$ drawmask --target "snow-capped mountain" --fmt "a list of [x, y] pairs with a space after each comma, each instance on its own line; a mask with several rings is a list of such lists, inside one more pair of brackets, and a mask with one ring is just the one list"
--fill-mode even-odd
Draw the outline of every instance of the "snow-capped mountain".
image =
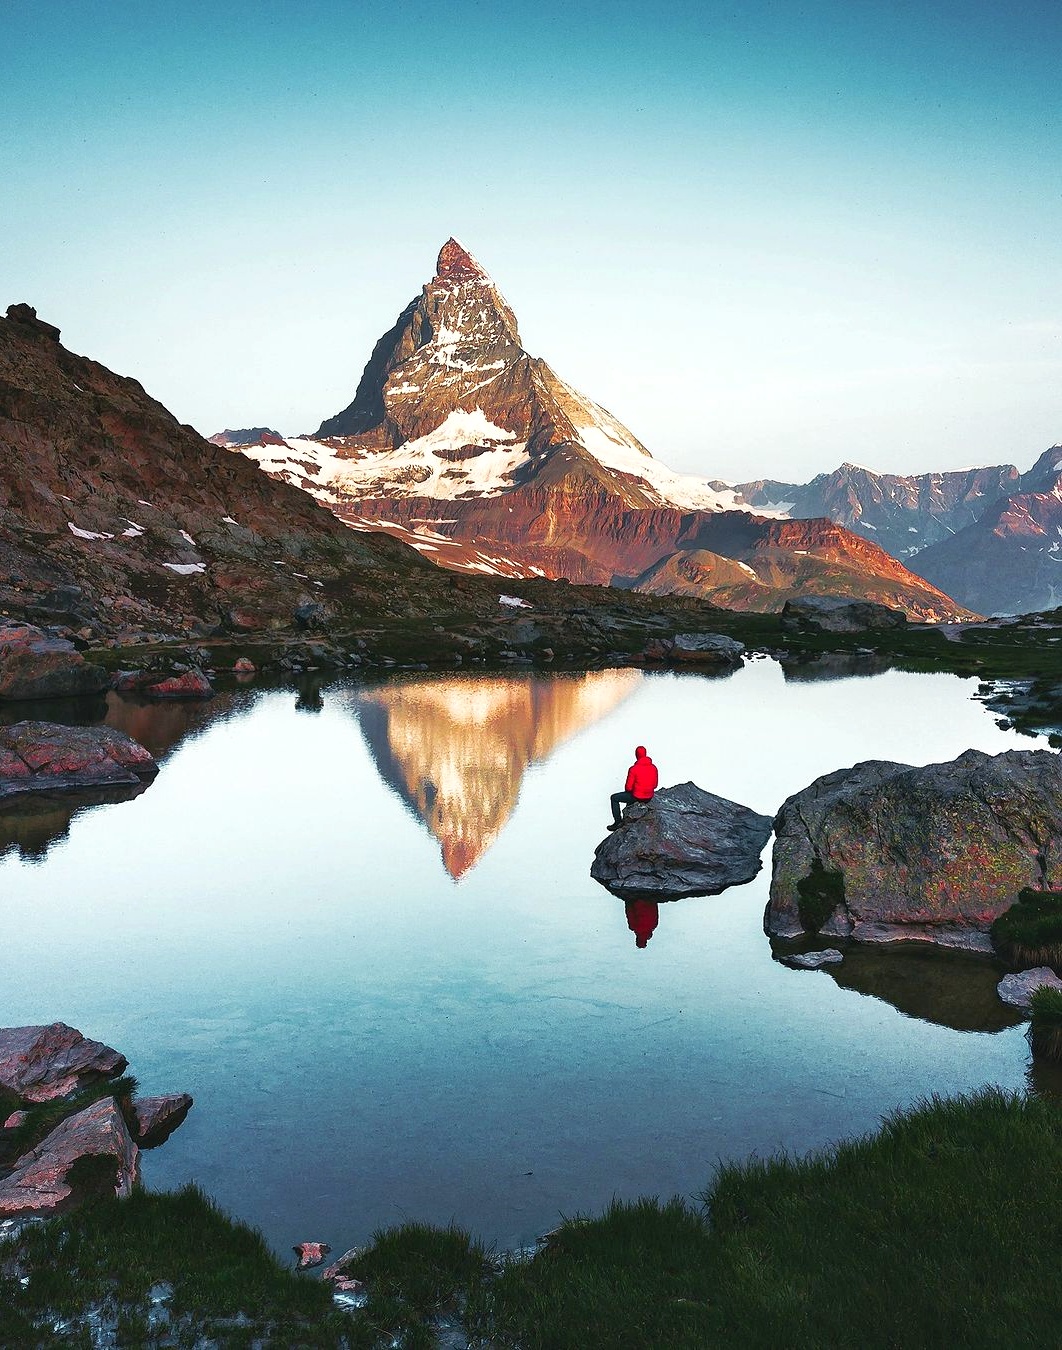
[[[791, 593], [843, 593], [880, 599], [922, 619], [963, 617], [961, 608], [876, 546], [826, 521], [800, 522], [795, 530], [770, 530], [784, 511], [760, 506], [755, 515], [740, 491], [716, 481], [675, 473], [657, 460], [614, 416], [575, 390], [522, 346], [514, 313], [481, 265], [452, 238], [440, 251], [435, 275], [375, 345], [349, 407], [324, 421], [313, 435], [287, 438], [283, 444], [226, 442], [256, 460], [266, 472], [309, 491], [355, 529], [385, 529], [443, 566], [508, 575], [538, 575], [601, 584], [633, 585], [671, 555], [692, 549], [742, 561], [757, 575], [750, 587], [726, 588], [729, 601], [744, 608], [779, 609]], [[701, 566], [705, 597], [719, 589], [708, 580], [720, 570]], [[653, 589], [667, 585], [667, 568], [653, 573]], [[786, 551], [802, 560], [797, 567], [777, 565]]]
[[374, 496], [461, 499], [497, 495], [530, 480], [562, 446], [632, 506], [673, 506], [697, 510], [735, 509], [743, 503], [726, 485], [676, 473], [660, 463], [617, 419], [560, 379], [547, 364], [524, 351], [513, 311], [478, 262], [452, 238], [439, 253], [436, 275], [375, 346], [350, 406], [322, 423], [315, 435], [288, 438], [284, 445], [250, 439], [246, 433], [220, 433], [229, 445], [250, 452], [268, 472], [305, 488], [336, 508]]

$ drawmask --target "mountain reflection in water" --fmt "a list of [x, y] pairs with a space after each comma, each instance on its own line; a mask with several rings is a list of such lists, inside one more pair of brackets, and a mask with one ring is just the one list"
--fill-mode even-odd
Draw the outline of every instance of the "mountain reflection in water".
[[522, 779], [529, 766], [546, 761], [559, 745], [612, 711], [635, 692], [643, 677], [639, 670], [621, 669], [576, 674], [424, 677], [340, 693], [340, 699], [349, 699], [382, 778], [441, 844], [444, 866], [458, 880], [479, 860], [497, 838], [517, 805]]

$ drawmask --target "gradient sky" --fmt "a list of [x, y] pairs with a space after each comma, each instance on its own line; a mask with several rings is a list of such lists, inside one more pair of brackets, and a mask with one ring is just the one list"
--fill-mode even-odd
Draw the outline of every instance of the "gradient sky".
[[348, 403], [373, 343], [431, 275], [438, 246], [452, 233], [477, 255], [516, 310], [525, 346], [616, 415], [672, 467], [735, 480], [766, 476], [803, 480], [846, 459], [898, 473], [1032, 459], [1062, 437], [1062, 5], [1031, 0], [770, 0], [567, 4], [416, 0], [184, 1], [0, 0], [0, 308], [23, 299], [63, 330], [63, 343], [139, 380], [178, 416], [205, 433], [256, 423], [305, 432]]

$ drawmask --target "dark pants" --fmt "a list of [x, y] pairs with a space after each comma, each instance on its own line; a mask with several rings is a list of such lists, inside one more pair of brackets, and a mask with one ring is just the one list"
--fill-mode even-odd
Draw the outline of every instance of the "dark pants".
[[636, 799], [631, 792], [624, 791], [618, 793], [612, 794], [610, 799], [614, 822], [619, 825], [622, 819], [620, 809], [621, 805], [625, 805], [633, 803]]

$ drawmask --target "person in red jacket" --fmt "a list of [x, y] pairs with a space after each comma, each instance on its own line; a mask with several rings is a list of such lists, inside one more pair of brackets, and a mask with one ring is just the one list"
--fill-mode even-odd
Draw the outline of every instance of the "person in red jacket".
[[652, 799], [658, 783], [658, 770], [648, 754], [644, 746], [637, 746], [635, 750], [635, 761], [628, 770], [624, 792], [612, 794], [610, 799], [614, 823], [607, 828], [611, 831], [617, 829], [623, 823], [619, 807], [636, 801], [647, 802]]

